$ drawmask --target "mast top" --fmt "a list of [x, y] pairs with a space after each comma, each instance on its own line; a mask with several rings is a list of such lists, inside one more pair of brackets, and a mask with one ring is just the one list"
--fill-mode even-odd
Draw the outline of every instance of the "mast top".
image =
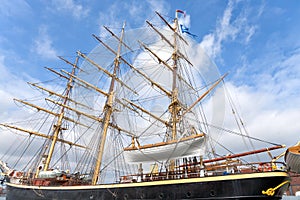
[[178, 19], [178, 13], [181, 13], [185, 16], [186, 13], [184, 11], [177, 9], [175, 13], [175, 19]]

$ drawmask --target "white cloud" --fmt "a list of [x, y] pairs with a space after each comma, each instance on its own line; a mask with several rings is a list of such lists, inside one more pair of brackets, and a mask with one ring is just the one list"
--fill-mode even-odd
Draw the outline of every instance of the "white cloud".
[[[0, 55], [0, 72], [1, 76], [0, 83], [0, 119], [0, 123], [24, 122], [30, 115], [31, 110], [21, 107], [20, 103], [15, 104], [14, 98], [21, 99], [34, 95], [36, 91], [34, 91], [28, 86], [24, 77], [25, 76], [27, 80], [33, 79], [27, 75], [23, 73], [19, 73], [9, 70], [13, 67], [5, 65], [6, 56]], [[0, 127], [1, 134], [0, 147], [0, 157], [11, 165], [17, 160], [13, 160], [14, 156], [12, 152], [14, 148], [15, 144], [21, 145], [22, 143], [21, 139], [23, 140], [26, 135], [28, 138], [28, 134], [16, 134], [16, 131], [13, 131], [1, 126]], [[26, 126], [22, 127], [26, 129]], [[17, 123], [14, 125], [18, 125]]]
[[[269, 58], [267, 62], [262, 65], [262, 70], [258, 73], [253, 74], [249, 72], [249, 68], [242, 72], [234, 79], [245, 78], [252, 81], [250, 85], [242, 84], [238, 86], [231, 81], [227, 86], [235, 103], [250, 134], [255, 137], [276, 143], [285, 144], [289, 146], [293, 145], [300, 140], [299, 132], [300, 128], [300, 124], [297, 123], [300, 117], [300, 106], [299, 102], [300, 96], [300, 91], [299, 87], [300, 83], [300, 68], [297, 66], [300, 61], [300, 47], [292, 52], [283, 56]], [[227, 119], [225, 122], [226, 126], [230, 129], [234, 129], [234, 122]], [[250, 67], [256, 64], [248, 64]], [[230, 115], [230, 109], [226, 112]]]
[[[249, 43], [257, 28], [255, 25], [250, 25], [248, 21], [249, 14], [247, 11], [247, 9], [239, 11], [238, 15], [232, 15], [235, 10], [235, 6], [240, 2], [229, 1], [221, 19], [218, 22], [215, 31], [211, 33], [204, 36], [201, 45], [207, 52], [210, 57], [215, 58], [220, 56], [222, 50], [222, 46], [225, 41], [236, 41], [239, 37], [239, 42], [247, 44]], [[262, 7], [260, 7], [259, 16], [262, 12]]]
[[[267, 141], [291, 146], [300, 140], [299, 132], [300, 128], [298, 121], [300, 117], [300, 106], [299, 102], [300, 96], [300, 79], [300, 68], [297, 66], [300, 61], [300, 49], [299, 47], [291, 52], [283, 54], [279, 52], [275, 54], [265, 56], [250, 63], [246, 63], [244, 68], [237, 73], [231, 76], [231, 81], [227, 82], [226, 86], [236, 107], [235, 112], [239, 113], [248, 133], [253, 137]], [[207, 107], [223, 108], [225, 104], [224, 128], [238, 132], [239, 131], [235, 121], [234, 116], [228, 103], [226, 104], [220, 100], [221, 94], [219, 94], [220, 90], [216, 90], [215, 98], [215, 103], [209, 101]], [[236, 146], [232, 145], [232, 139], [230, 139], [232, 134], [224, 133], [222, 137], [218, 134], [212, 136], [224, 145], [230, 148], [230, 146], [239, 152], [243, 150], [244, 143], [240, 143]], [[270, 146], [272, 145], [259, 142], [255, 146], [256, 148]], [[209, 111], [208, 119], [217, 114]], [[252, 68], [259, 64], [261, 65], [259, 69]]]
[[[35, 100], [40, 98], [40, 92], [31, 88], [27, 85], [27, 81], [34, 82], [39, 82], [29, 75], [24, 72], [18, 72], [14, 71], [12, 66], [6, 64], [6, 56], [0, 54], [0, 72], [1, 76], [0, 81], [0, 123], [8, 124], [12, 123], [16, 126], [31, 130], [37, 121], [32, 121], [31, 115], [35, 112], [42, 115], [42, 112], [38, 112], [38, 110], [33, 108], [29, 108], [29, 106], [25, 106], [20, 103], [16, 103], [13, 99], [26, 99], [30, 98], [35, 97]], [[23, 146], [25, 141], [29, 142], [30, 137], [32, 139], [29, 134], [17, 131], [0, 126], [1, 135], [0, 144], [0, 155], [1, 159], [5, 160], [11, 167], [16, 161], [17, 155], [21, 155]], [[36, 153], [36, 149], [31, 151], [23, 156], [29, 155], [33, 155]], [[15, 148], [17, 143], [18, 148]], [[33, 145], [34, 148], [37, 147]], [[5, 155], [3, 154], [9, 152]]]
[[[9, 96], [16, 94], [22, 95], [24, 90], [22, 90], [20, 86], [24, 84], [25, 82], [21, 80], [23, 79], [15, 74], [12, 74], [8, 69], [10, 68], [6, 66], [5, 65], [5, 56], [1, 55], [0, 56], [0, 64], [1, 82], [0, 87], [2, 91], [2, 93], [6, 93], [8, 97]], [[4, 95], [3, 97], [5, 97]]]
[[[300, 124], [296, 123], [300, 116], [300, 106], [291, 106], [289, 101], [281, 102], [285, 105], [279, 105], [278, 99], [283, 99], [286, 97], [280, 93], [274, 93], [270, 91], [266, 93], [266, 91], [251, 87], [247, 87], [243, 86], [238, 87], [231, 84], [230, 89], [236, 94], [236, 98], [241, 108], [240, 112], [248, 129], [252, 136], [283, 144], [292, 145], [298, 140], [300, 140], [298, 131], [300, 130]], [[299, 98], [297, 97], [291, 101], [293, 101]], [[277, 87], [274, 84], [273, 87]]]
[[276, 105], [283, 109], [290, 108], [291, 106], [298, 109], [300, 105], [297, 102], [299, 97], [300, 91], [299, 87], [300, 83], [299, 76], [300, 78], [300, 68], [297, 66], [300, 61], [300, 47], [299, 47], [291, 52], [286, 52], [284, 53], [279, 50], [273, 50], [271, 54], [267, 53], [258, 59], [248, 63], [236, 73], [233, 77], [234, 81], [241, 83], [237, 80], [246, 80], [247, 84], [252, 85], [252, 87], [260, 90], [264, 94], [269, 96], [269, 98], [275, 98], [274, 104], [270, 104], [269, 106]]
[[34, 45], [32, 50], [42, 57], [50, 59], [56, 59], [58, 54], [54, 47], [53, 47], [51, 38], [50, 37], [47, 32], [47, 27], [45, 26], [41, 26], [39, 29], [39, 34], [35, 41], [34, 40]]
[[[145, 24], [145, 21], [151, 19], [152, 23], [159, 21], [161, 24], [161, 20], [155, 16], [155, 11], [158, 11], [160, 13], [167, 13], [170, 7], [168, 3], [164, 1], [157, 1], [153, 0], [141, 1], [138, 0], [134, 1], [122, 1], [120, 0], [113, 3], [112, 2], [109, 8], [103, 12], [99, 12], [98, 24], [102, 27], [104, 25], [115, 28], [118, 28], [118, 30], [113, 32], [119, 32], [121, 28], [124, 21], [131, 23], [126, 23], [127, 30], [133, 27], [135, 28]], [[103, 37], [107, 36], [107, 32], [102, 29], [100, 31], [100, 35]], [[147, 12], [144, 11], [147, 10]]]
[[9, 77], [11, 77], [4, 64], [4, 59], [5, 57], [1, 55], [0, 58], [0, 70], [1, 76], [0, 93], [1, 98], [0, 99], [0, 108], [1, 116], [5, 118], [2, 119], [5, 119], [8, 115], [7, 111], [10, 109], [6, 109], [10, 107], [12, 103], [11, 102], [12, 96], [10, 92], [12, 92], [15, 90], [9, 91], [11, 90], [7, 90], [9, 86], [8, 82], [6, 82], [10, 80], [5, 80]]
[[1, 1], [0, 6], [0, 16], [11, 17], [16, 17], [29, 15], [31, 12], [31, 8], [27, 2], [22, 0], [15, 0], [13, 1]]
[[150, 6], [149, 16], [150, 15], [151, 17], [152, 13], [154, 13], [156, 11], [160, 13], [168, 13], [168, 11], [170, 7], [168, 3], [164, 1], [149, 0], [147, 1]]
[[221, 52], [221, 47], [223, 40], [225, 40], [230, 37], [234, 39], [238, 31], [236, 27], [232, 26], [230, 23], [232, 15], [233, 7], [233, 3], [234, 2], [230, 1], [229, 2], [226, 9], [225, 10], [222, 18], [219, 22], [214, 33], [212, 33], [206, 36], [204, 36], [204, 39], [202, 43], [203, 48], [207, 50], [208, 51], [207, 53], [214, 58]]
[[[300, 124], [297, 122], [300, 117], [300, 111], [299, 106], [294, 108], [291, 106], [284, 109], [277, 104], [278, 94], [266, 93], [262, 90], [256, 88], [243, 85], [241, 86], [237, 86], [232, 82], [226, 82], [226, 88], [230, 94], [230, 98], [233, 100], [233, 108], [226, 98], [225, 99], [226, 103], [222, 102], [220, 98], [223, 95], [219, 93], [222, 92], [221, 88], [217, 89], [214, 95], [214, 103], [210, 100], [204, 105], [206, 109], [214, 107], [217, 108], [225, 109], [224, 122], [223, 126], [216, 126], [221, 128], [245, 135], [249, 134], [251, 138], [256, 138], [262, 141], [250, 139], [256, 149], [273, 146], [272, 143], [279, 144], [286, 144], [288, 147], [293, 145], [300, 140], [299, 132], [300, 128]], [[209, 136], [222, 145], [234, 152], [241, 152], [253, 150], [247, 136], [243, 139], [239, 136], [233, 133], [225, 131], [221, 131], [208, 121], [210, 129]], [[223, 148], [216, 144], [217, 152], [227, 154], [228, 153]], [[212, 112], [208, 109], [206, 110], [208, 119], [213, 115], [218, 115], [218, 112]], [[285, 151], [285, 149], [282, 149], [276, 152], [272, 152], [272, 154], [277, 155]], [[266, 159], [266, 154], [262, 154], [262, 158]], [[290, 102], [285, 102], [286, 106]], [[226, 97], [229, 94], [226, 91]], [[236, 126], [238, 122], [240, 126]], [[241, 120], [243, 124], [240, 123]]]
[[245, 41], [247, 45], [250, 41], [256, 30], [256, 27], [254, 26], [250, 26], [249, 28], [248, 26], [246, 30], [244, 30], [248, 33], [247, 34], [245, 38], [246, 38]]
[[[109, 9], [104, 12], [99, 12], [98, 23], [100, 27], [100, 35], [103, 37], [109, 35], [109, 33], [103, 29], [102, 30], [102, 26], [118, 27], [122, 27], [123, 20], [118, 20], [117, 13], [118, 15], [118, 6], [116, 3], [112, 3], [114, 4], [111, 4]], [[119, 33], [119, 30], [118, 31]]]
[[52, 4], [55, 6], [56, 10], [63, 12], [70, 12], [74, 18], [79, 19], [85, 17], [89, 14], [89, 10], [88, 8], [84, 8], [84, 6], [78, 3], [76, 5], [76, 2], [72, 0], [52, 0]]

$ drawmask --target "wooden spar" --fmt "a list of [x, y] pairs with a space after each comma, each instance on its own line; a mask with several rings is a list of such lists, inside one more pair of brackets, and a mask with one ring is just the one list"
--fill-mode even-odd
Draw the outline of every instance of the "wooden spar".
[[[52, 139], [52, 136], [37, 132], [24, 129], [16, 126], [12, 126], [7, 124], [0, 124], [2, 126], [13, 129], [27, 133], [31, 135], [34, 135], [48, 139]], [[75, 146], [83, 148], [88, 148], [86, 147], [66, 140], [60, 139], [58, 137], [57, 141], [71, 145], [71, 146]]]
[[92, 185], [96, 185], [99, 177], [102, 163], [102, 161], [106, 139], [107, 134], [111, 116], [113, 112], [113, 102], [115, 83], [117, 75], [117, 73], [119, 70], [119, 66], [120, 62], [119, 57], [120, 59], [121, 48], [123, 40], [124, 33], [125, 23], [124, 23], [121, 34], [120, 41], [118, 48], [117, 54], [114, 61], [113, 78], [112, 76], [108, 94], [108, 95], [105, 107], [104, 108], [105, 113], [104, 114], [104, 119], [102, 133], [101, 140], [98, 149], [98, 153], [95, 166], [94, 171], [92, 178]]
[[217, 158], [206, 160], [203, 161], [203, 163], [207, 163], [214, 162], [222, 160], [230, 159], [232, 158], [243, 157], [249, 155], [256, 154], [269, 151], [271, 150], [275, 150], [281, 148], [285, 148], [285, 145], [276, 145], [278, 146], [274, 146], [269, 148], [265, 148], [257, 150], [250, 151], [242, 153], [236, 154], [234, 154], [230, 155]]
[[[154, 85], [155, 86], [162, 91], [167, 95], [170, 97], [171, 95], [171, 93], [169, 92], [157, 83], [152, 80], [145, 74], [139, 70], [131, 64], [125, 59], [120, 55], [119, 58], [127, 65], [136, 72], [142, 76], [152, 84], [150, 85]], [[99, 38], [99, 37], [93, 34], [93, 37], [114, 54], [117, 55], [117, 52], [116, 52]], [[177, 74], [180, 80], [181, 80], [187, 84], [191, 89], [196, 90], [188, 83], [187, 83], [185, 79], [179, 74]], [[172, 69], [169, 65], [165, 67], [169, 68], [168, 69], [172, 70]], [[163, 62], [165, 62], [159, 58], [157, 59], [160, 60]]]
[[[64, 98], [64, 96], [53, 91], [46, 88], [40, 86], [35, 83], [26, 82], [29, 84], [40, 89], [49, 93], [49, 95], [54, 95], [60, 97], [60, 98]], [[79, 105], [86, 108], [90, 110], [94, 110], [93, 109], [84, 104], [78, 102], [70, 98], [68, 98], [69, 101], [75, 103], [73, 104]]]
[[174, 45], [157, 29], [148, 21], [145, 22], [156, 32], [156, 33], [160, 35], [161, 38], [165, 41], [172, 47], [174, 47]]
[[142, 47], [148, 51], [154, 56], [157, 58], [159, 63], [163, 63], [168, 69], [172, 71], [173, 69], [170, 65], [163, 60], [157, 55], [149, 48], [144, 44], [140, 41], [138, 41]]
[[152, 117], [162, 123], [169, 127], [170, 127], [170, 126], [169, 122], [162, 119], [154, 115], [150, 112], [141, 107], [126, 99], [122, 99], [124, 100], [138, 109]]
[[182, 53], [178, 51], [178, 53], [177, 51], [178, 56], [182, 58], [192, 66], [194, 65], [188, 60], [189, 59], [185, 57]]
[[[60, 77], [64, 78], [68, 80], [69, 78], [69, 77], [62, 74], [50, 68], [46, 67], [45, 66], [46, 69], [59, 76]], [[81, 86], [84, 87], [88, 87], [84, 85], [77, 82], [76, 84]]]
[[[168, 63], [163, 60], [149, 48], [144, 44], [140, 41], [139, 42], [143, 47], [144, 48], [148, 51], [158, 59], [159, 63], [163, 63], [167, 68], [173, 72], [173, 67], [171, 67]], [[184, 80], [184, 81], [189, 87], [189, 84], [177, 73], [176, 72], [175, 76], [182, 80]], [[172, 96], [172, 93], [169, 94], [171, 95], [167, 95], [170, 97]]]
[[[158, 59], [159, 63], [163, 63], [169, 70], [173, 71], [173, 67], [172, 67], [167, 63], [163, 60], [149, 48], [144, 44], [143, 43], [139, 41], [139, 42], [143, 47], [144, 48], [148, 51]], [[174, 76], [178, 77], [179, 79], [184, 80], [185, 84], [186, 82], [189, 87], [189, 85], [177, 72]], [[172, 94], [171, 94], [167, 96], [172, 96]]]
[[83, 70], [76, 65], [67, 60], [60, 56], [58, 56], [60, 59], [64, 61], [68, 64], [74, 67], [79, 70], [79, 71], [84, 72]]
[[[80, 115], [82, 115], [86, 117], [94, 120], [100, 122], [104, 122], [104, 120], [103, 119], [93, 115], [90, 115], [86, 113], [80, 111], [76, 109], [70, 107], [61, 103], [60, 103], [48, 98], [45, 98], [45, 100], [50, 101], [50, 102], [66, 108], [69, 110], [70, 110]], [[134, 134], [126, 130], [121, 128], [118, 126], [114, 124], [110, 123], [109, 126], [113, 128], [118, 130], [119, 131], [123, 132], [129, 135], [130, 136], [131, 136]]]
[[[112, 78], [114, 75], [112, 74], [108, 71], [102, 67], [98, 64], [96, 63], [85, 55], [79, 51], [77, 51], [77, 54], [85, 59], [89, 62], [99, 70], [104, 72], [106, 74]], [[131, 91], [135, 94], [137, 94], [137, 92], [131, 88], [121, 80], [117, 77], [115, 78], [117, 82], [118, 82], [123, 86], [130, 90]]]
[[160, 14], [160, 12], [159, 14], [156, 10], [155, 12], [162, 20], [174, 33], [176, 30], [176, 28], [173, 28]]
[[[93, 37], [105, 47], [110, 51], [111, 51], [116, 57], [118, 53], [105, 43], [97, 36], [94, 34], [92, 34]], [[121, 55], [120, 56], [121, 58]]]
[[[174, 37], [178, 37], [179, 38], [187, 45], [189, 45], [187, 41], [179, 34], [178, 33], [178, 21], [177, 14], [175, 20], [174, 19], [175, 23], [174, 21], [175, 27], [173, 28], [158, 12], [155, 13], [164, 21], [164, 22], [173, 32], [174, 33]], [[172, 48], [176, 49], [177, 53], [176, 51], [177, 55], [178, 55], [188, 62], [189, 64], [193, 66], [193, 65], [182, 53], [178, 52], [178, 49], [174, 47]]]
[[[33, 104], [27, 102], [22, 100], [16, 99], [13, 100], [16, 101], [17, 101], [24, 104], [32, 107], [37, 109], [38, 111], [42, 111], [57, 117], [60, 115], [57, 113], [55, 113], [44, 108]], [[78, 124], [85, 127], [89, 127], [76, 121], [72, 119], [65, 116], [64, 115], [63, 119], [71, 122], [75, 124]]]
[[[58, 56], [60, 59], [64, 61], [68, 64], [74, 67], [80, 71], [82, 72], [86, 72], [85, 71], [81, 69], [81, 68], [67, 60], [60, 56]], [[67, 79], [69, 78], [65, 76], [60, 73], [53, 70], [54, 73], [58, 74], [58, 75], [63, 77]], [[86, 85], [81, 84], [77, 82], [76, 84], [82, 87], [88, 88], [86, 86]], [[86, 105], [80, 104], [81, 105], [85, 107], [87, 107]], [[77, 104], [79, 103], [74, 102]]]
[[[161, 38], [165, 41], [173, 48], [174, 48], [174, 45], [160, 32], [148, 21], [146, 21], [151, 28], [157, 33], [161, 36]], [[177, 48], [177, 53], [179, 56], [180, 57], [187, 61], [192, 67], [194, 65], [180, 52]]]
[[155, 86], [160, 90], [165, 93], [168, 97], [171, 97], [171, 93], [164, 88], [159, 84], [156, 82], [155, 82], [152, 80], [145, 74], [138, 69], [136, 68], [125, 60], [125, 59], [122, 58], [124, 57], [120, 57], [120, 59], [132, 69], [136, 72], [142, 76], [147, 80], [151, 83], [150, 84]]
[[[148, 21], [146, 21], [151, 28], [152, 26], [153, 30], [154, 30], [160, 35], [162, 39], [168, 43], [173, 49], [174, 47], [174, 45], [160, 32]], [[193, 88], [180, 74], [177, 74], [179, 79], [189, 86], [189, 88], [190, 88], [195, 91], [195, 88]], [[181, 56], [182, 55], [182, 57], [184, 57], [183, 54], [180, 53], [179, 51], [178, 54], [179, 52]], [[168, 67], [171, 71], [172, 69], [167, 66], [167, 69]], [[160, 60], [162, 59], [158, 58], [156, 59]], [[155, 55], [153, 55], [156, 57], [159, 57]], [[189, 60], [188, 62], [190, 63]]]
[[66, 76], [65, 76], [62, 74], [50, 68], [46, 67], [45, 68], [50, 71], [59, 76], [68, 80], [70, 78]]
[[187, 108], [181, 116], [182, 117], [187, 113], [196, 105], [209, 93], [224, 79], [227, 75], [227, 73], [224, 75], [215, 83], [203, 94], [188, 108]]
[[72, 73], [67, 72], [64, 70], [62, 70], [62, 72], [67, 74], [71, 77], [86, 85], [88, 87], [95, 90], [96, 91], [106, 96], [108, 96], [108, 93], [107, 93], [103, 91], [99, 88], [81, 79], [76, 76], [71, 74]]
[[[86, 88], [92, 88], [93, 85], [88, 83], [83, 80], [78, 78], [79, 77], [73, 76], [74, 78], [83, 83], [83, 84], [82, 84], [78, 82], [76, 84]], [[59, 76], [68, 80], [69, 78], [69, 77], [62, 74], [50, 68], [46, 67], [45, 67], [46, 69], [54, 73]], [[70, 76], [71, 76], [70, 73], [67, 72], [63, 70], [60, 70], [63, 72], [69, 75]], [[83, 85], [84, 83], [86, 85]], [[98, 92], [100, 92], [99, 90]]]
[[[148, 51], [158, 59], [159, 63], [163, 63], [168, 69], [172, 71], [173, 70], [171, 66], [166, 62], [163, 60], [148, 47], [140, 41], [138, 41], [143, 47], [145, 49]], [[183, 80], [184, 80], [178, 73], [177, 76], [181, 78]], [[177, 50], [176, 55], [178, 55], [177, 53], [179, 52]], [[192, 65], [190, 62], [190, 61], [188, 61], [190, 65], [191, 64]], [[179, 57], [181, 57], [180, 54]]]
[[102, 67], [98, 64], [94, 62], [94, 61], [89, 58], [84, 54], [79, 51], [77, 51], [78, 56], [80, 56], [89, 62], [93, 65], [98, 69], [103, 72], [107, 75], [111, 77], [114, 75], [112, 74], [108, 71]]
[[[132, 69], [136, 72], [142, 76], [152, 84], [150, 85], [154, 85], [155, 86], [162, 91], [168, 96], [170, 97], [171, 95], [171, 93], [169, 92], [157, 83], [150, 79], [147, 75], [143, 73], [132, 65], [121, 56], [119, 54], [119, 59], [120, 59]], [[100, 43], [113, 53], [117, 56], [117, 52], [116, 52], [110, 47], [106, 44], [99, 38], [95, 35], [93, 35]]]
[[115, 101], [116, 102], [127, 108], [136, 113], [139, 114], [139, 112], [131, 107], [124, 103], [120, 100], [116, 98]]
[[[176, 36], [177, 36], [188, 45], [188, 43], [179, 33], [178, 35], [177, 28], [179, 26], [175, 25], [177, 27], [173, 28], [161, 15], [161, 14], [156, 11], [156, 13], [168, 27], [173, 31]], [[179, 20], [177, 18], [174, 20]]]
[[104, 121], [100, 118], [96, 116], [91, 115], [80, 111], [64, 104], [59, 102], [57, 102], [49, 98], [46, 98], [44, 99], [50, 102], [63, 107], [68, 109], [69, 110], [70, 110], [77, 113], [78, 115], [82, 115], [89, 118], [94, 120], [97, 121], [102, 122]]
[[[61, 107], [61, 110], [57, 121], [55, 125], [54, 126], [54, 131], [51, 137], [52, 141], [47, 156], [46, 154], [46, 159], [44, 167], [44, 171], [46, 171], [50, 168], [49, 167], [52, 157], [57, 140], [59, 139], [58, 136], [61, 131], [61, 127], [63, 122], [63, 120], [65, 113], [65, 107]], [[68, 80], [66, 91], [63, 103], [65, 105], [67, 104], [68, 98], [72, 88], [73, 80], [73, 76], [70, 76], [70, 78]], [[77, 69], [73, 66], [72, 73], [70, 74], [74, 75], [75, 73], [75, 69]], [[77, 65], [79, 57], [76, 57], [75, 63], [75, 67]]]
[[126, 42], [125, 44], [124, 42], [120, 40], [120, 38], [113, 33], [108, 27], [104, 26], [103, 26], [108, 32], [120, 42], [127, 48], [131, 51], [133, 51], [127, 44], [126, 46]]

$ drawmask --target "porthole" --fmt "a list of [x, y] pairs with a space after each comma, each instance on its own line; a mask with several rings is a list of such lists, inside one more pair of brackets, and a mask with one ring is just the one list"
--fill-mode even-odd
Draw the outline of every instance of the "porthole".
[[186, 194], [186, 197], [189, 198], [190, 198], [192, 194], [191, 193], [189, 190]]
[[159, 194], [159, 199], [163, 199], [164, 198], [164, 194], [162, 193]]
[[213, 190], [210, 191], [210, 196], [214, 197], [215, 195], [215, 191]]

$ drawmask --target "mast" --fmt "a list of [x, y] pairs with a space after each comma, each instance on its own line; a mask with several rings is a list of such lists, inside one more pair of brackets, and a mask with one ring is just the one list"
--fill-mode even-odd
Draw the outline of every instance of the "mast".
[[[178, 96], [177, 77], [177, 68], [178, 70], [177, 63], [178, 58], [177, 51], [177, 40], [178, 22], [177, 13], [176, 11], [174, 22], [174, 26], [173, 31], [174, 29], [173, 40], [173, 45], [174, 47], [172, 57], [173, 62], [172, 73], [172, 92], [171, 103], [169, 106], [169, 110], [171, 113], [171, 121], [172, 125], [171, 132], [172, 133], [168, 140], [176, 140], [177, 138], [177, 115], [180, 109], [178, 105]], [[171, 160], [169, 169], [171, 172], [174, 171], [175, 167], [175, 161], [173, 160]]]
[[[58, 136], [61, 130], [61, 128], [63, 120], [65, 113], [65, 107], [63, 106], [62, 105], [61, 110], [56, 125], [54, 125], [54, 131], [50, 148], [48, 154], [46, 158], [45, 166], [44, 167], [44, 171], [46, 171], [50, 168], [49, 167], [51, 161], [55, 146], [58, 140]], [[65, 93], [63, 105], [66, 105], [68, 101], [68, 97], [72, 88], [73, 76], [70, 76], [69, 80], [67, 84], [66, 95]], [[72, 75], [76, 74], [75, 73], [75, 67], [73, 67], [72, 70]], [[78, 57], [76, 57], [75, 64], [76, 67], [78, 61]]]
[[102, 135], [101, 140], [99, 146], [97, 158], [95, 167], [92, 179], [92, 185], [96, 185], [100, 172], [102, 161], [104, 150], [107, 134], [110, 122], [110, 120], [113, 110], [112, 106], [113, 102], [114, 92], [115, 83], [117, 79], [117, 72], [119, 69], [120, 59], [120, 55], [121, 49], [124, 33], [125, 24], [124, 22], [122, 29], [121, 35], [118, 48], [117, 54], [114, 61], [114, 68], [113, 73], [111, 77], [111, 81], [107, 99], [106, 104], [104, 107], [105, 115], [103, 125]]
[[177, 120], [176, 120], [178, 111], [177, 109], [178, 101], [178, 97], [177, 78], [177, 47], [177, 38], [175, 33], [177, 32], [178, 26], [177, 11], [176, 14], [174, 22], [175, 27], [174, 28], [175, 31], [174, 36], [174, 49], [172, 57], [173, 63], [173, 73], [172, 92], [172, 103], [171, 101], [172, 108], [172, 112], [171, 110], [172, 116], [172, 140], [176, 140], [177, 126], [176, 127]]

